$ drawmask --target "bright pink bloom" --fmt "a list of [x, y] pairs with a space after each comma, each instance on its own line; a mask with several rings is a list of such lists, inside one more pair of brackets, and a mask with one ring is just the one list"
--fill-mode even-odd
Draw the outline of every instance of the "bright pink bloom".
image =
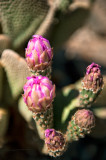
[[49, 41], [41, 36], [37, 35], [33, 35], [33, 39], [31, 39], [28, 43], [25, 54], [26, 57], [26, 61], [29, 67], [30, 68], [34, 71], [41, 70], [43, 70], [47, 68], [51, 63], [52, 57], [53, 57], [53, 53], [52, 49], [53, 50], [50, 45]]
[[28, 107], [29, 109], [30, 110], [37, 113], [40, 112], [44, 111], [51, 106], [51, 104], [55, 96], [55, 85], [52, 84], [52, 80], [51, 82], [48, 77], [38, 76], [34, 76], [30, 77], [27, 77], [28, 80], [24, 86], [23, 91], [24, 89], [24, 93], [23, 95], [24, 101]]

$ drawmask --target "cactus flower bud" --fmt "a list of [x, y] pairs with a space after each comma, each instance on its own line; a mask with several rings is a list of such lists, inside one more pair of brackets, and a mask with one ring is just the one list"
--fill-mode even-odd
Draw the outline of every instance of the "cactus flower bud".
[[103, 88], [103, 78], [101, 74], [100, 67], [97, 63], [96, 65], [93, 61], [93, 63], [87, 67], [86, 74], [82, 81], [82, 89], [80, 91], [80, 106], [83, 107], [91, 105], [95, 100], [100, 93]]
[[24, 92], [23, 97], [24, 101], [28, 107], [28, 109], [32, 111], [33, 112], [38, 113], [46, 111], [51, 105], [52, 102], [55, 96], [55, 85], [52, 84], [52, 81], [49, 80], [49, 78], [41, 76], [33, 76], [31, 77], [27, 77], [28, 80], [24, 86], [23, 91], [24, 89]]
[[74, 117], [75, 115], [75, 119], [74, 120], [76, 125], [77, 125], [81, 128], [87, 130], [89, 130], [95, 126], [95, 118], [92, 111], [84, 109], [80, 110], [79, 110], [75, 113]]
[[51, 61], [53, 56], [53, 52], [52, 50], [54, 49], [52, 49], [48, 40], [39, 35], [33, 35], [33, 38], [29, 41], [25, 52], [26, 60], [27, 63], [30, 69], [34, 70], [32, 71], [37, 71], [46, 69], [51, 63]]
[[95, 93], [96, 93], [103, 88], [103, 78], [101, 74], [100, 67], [97, 63], [96, 65], [93, 61], [93, 63], [87, 67], [86, 74], [82, 82], [83, 88], [87, 89], [88, 90], [92, 90], [94, 94]]
[[60, 156], [65, 150], [66, 144], [65, 139], [62, 133], [58, 131], [57, 131], [54, 129], [46, 129], [45, 132], [45, 143], [49, 152], [50, 155], [56, 157], [56, 156]]
[[78, 138], [82, 138], [86, 135], [84, 134], [89, 134], [91, 131], [91, 127], [92, 129], [95, 125], [95, 118], [92, 111], [84, 109], [80, 110], [78, 110], [72, 117], [71, 121], [69, 121], [69, 122], [66, 133], [66, 141], [71, 142], [74, 140], [74, 141], [80, 139]]

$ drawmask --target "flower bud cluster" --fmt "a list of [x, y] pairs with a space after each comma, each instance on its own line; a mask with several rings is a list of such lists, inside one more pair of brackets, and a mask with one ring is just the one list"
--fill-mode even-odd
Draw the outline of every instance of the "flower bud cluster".
[[[55, 95], [55, 85], [53, 85], [51, 79], [50, 81], [48, 77], [45, 77], [51, 73], [51, 63], [53, 55], [53, 51], [48, 40], [38, 35], [34, 35], [32, 39], [29, 41], [25, 52], [26, 60], [28, 66], [32, 71], [37, 73], [38, 76], [35, 76], [27, 77], [27, 81], [23, 88], [24, 92], [23, 97], [24, 101], [28, 107], [29, 110], [33, 112], [33, 117], [38, 127], [38, 131], [41, 138], [46, 140], [45, 141], [46, 147], [48, 151], [49, 155], [53, 156], [54, 157], [62, 155], [62, 154], [66, 149], [67, 143], [65, 141], [70, 142], [74, 140], [78, 140], [80, 137], [84, 137], [85, 134], [90, 133], [91, 129], [95, 126], [95, 118], [92, 111], [91, 111], [87, 109], [81, 109], [76, 112], [72, 117], [67, 128], [66, 134], [64, 136], [61, 132], [54, 130], [56, 129], [47, 129], [52, 127], [53, 123], [53, 107], [52, 103], [54, 99]], [[82, 88], [79, 98], [80, 96], [80, 107], [83, 106], [83, 107], [88, 106], [92, 101], [93, 103], [96, 98], [102, 89], [103, 87], [103, 78], [101, 74], [100, 67], [98, 64], [93, 63], [87, 67], [86, 75], [82, 81]], [[38, 74], [42, 74], [43, 75], [38, 75]], [[44, 134], [45, 132], [45, 136], [44, 138]]]

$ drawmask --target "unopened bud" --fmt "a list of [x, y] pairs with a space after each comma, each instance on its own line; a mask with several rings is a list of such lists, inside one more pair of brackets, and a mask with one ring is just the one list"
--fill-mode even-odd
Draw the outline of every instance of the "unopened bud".
[[48, 77], [38, 76], [34, 76], [30, 77], [27, 77], [28, 80], [24, 86], [23, 91], [24, 89], [24, 93], [23, 95], [24, 101], [28, 107], [28, 109], [32, 111], [32, 112], [39, 113], [45, 111], [50, 107], [55, 96], [55, 85], [53, 85], [51, 79], [50, 81]]
[[51, 61], [53, 56], [53, 49], [52, 49], [48, 40], [39, 35], [33, 35], [33, 38], [29, 41], [25, 52], [26, 60], [27, 63], [30, 69], [34, 71], [45, 70], [47, 67], [51, 65]]
[[46, 145], [50, 155], [56, 157], [56, 156], [60, 156], [65, 150], [66, 144], [64, 136], [61, 132], [57, 131], [54, 129], [46, 129], [45, 132], [45, 143]]
[[85, 88], [87, 90], [91, 90], [95, 93], [96, 93], [103, 88], [103, 78], [101, 74], [100, 67], [99, 65], [93, 62], [92, 64], [87, 67], [86, 74], [83, 80], [82, 79], [82, 84], [83, 88]]
[[79, 110], [75, 113], [74, 117], [74, 121], [76, 125], [82, 129], [89, 130], [95, 126], [95, 118], [92, 111], [85, 109], [81, 109], [83, 110]]

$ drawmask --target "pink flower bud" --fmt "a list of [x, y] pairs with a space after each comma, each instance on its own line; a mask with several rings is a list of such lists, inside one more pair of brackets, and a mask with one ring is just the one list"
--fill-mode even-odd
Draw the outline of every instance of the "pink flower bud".
[[96, 65], [93, 61], [93, 63], [87, 67], [86, 74], [83, 80], [82, 81], [83, 88], [87, 90], [91, 90], [94, 92], [92, 93], [97, 93], [99, 91], [103, 88], [103, 83], [104, 85], [103, 80], [103, 78], [101, 74], [100, 67], [97, 63]]
[[46, 129], [45, 132], [45, 143], [49, 152], [50, 155], [55, 157], [56, 156], [60, 156], [65, 150], [66, 144], [64, 136], [61, 132], [57, 131], [54, 129]]
[[79, 126], [80, 128], [84, 129], [89, 130], [93, 127], [95, 126], [95, 118], [92, 111], [85, 109], [81, 109], [83, 110], [78, 110], [75, 114], [74, 118], [75, 117], [74, 121], [75, 119], [75, 124]]
[[30, 109], [31, 111], [36, 113], [44, 111], [51, 106], [53, 100], [55, 96], [55, 85], [52, 84], [52, 80], [51, 82], [48, 77], [38, 76], [34, 76], [30, 77], [27, 77], [28, 80], [24, 86], [23, 91], [24, 89], [24, 92], [23, 97], [24, 101], [28, 107], [29, 111]]
[[42, 70], [46, 69], [51, 63], [52, 57], [53, 57], [53, 53], [52, 49], [53, 50], [50, 45], [49, 41], [41, 36], [37, 35], [33, 35], [33, 39], [31, 39], [28, 43], [25, 54], [26, 58], [26, 61], [30, 69], [34, 70], [32, 71]]

